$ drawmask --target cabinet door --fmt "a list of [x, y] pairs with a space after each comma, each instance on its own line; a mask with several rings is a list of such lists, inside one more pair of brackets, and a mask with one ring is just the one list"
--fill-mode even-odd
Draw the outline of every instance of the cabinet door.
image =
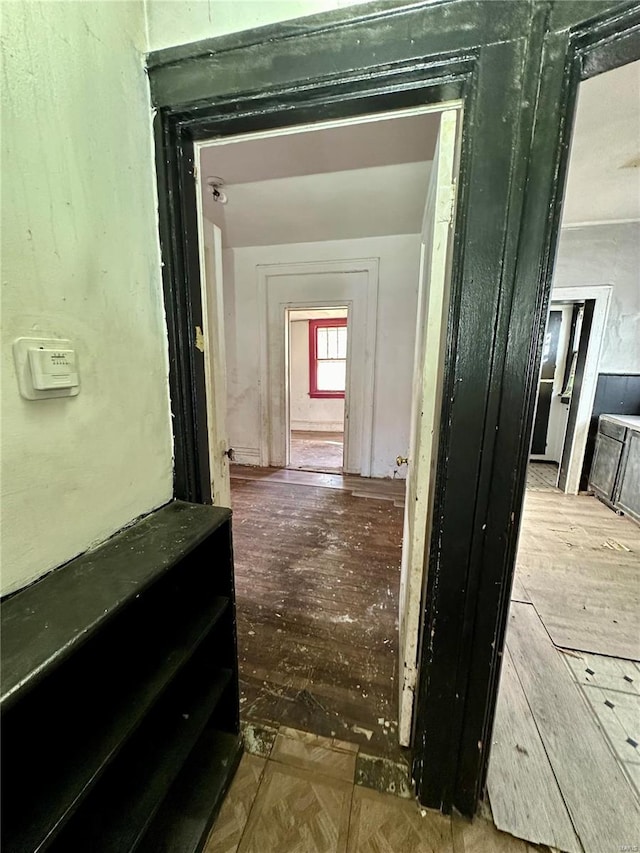
[[640, 520], [640, 433], [628, 431], [624, 457], [622, 462], [621, 471], [615, 504], [626, 513]]
[[600, 433], [597, 437], [596, 446], [589, 482], [589, 487], [597, 493], [608, 500], [613, 500], [613, 493], [621, 454], [623, 446], [622, 442], [618, 441]]

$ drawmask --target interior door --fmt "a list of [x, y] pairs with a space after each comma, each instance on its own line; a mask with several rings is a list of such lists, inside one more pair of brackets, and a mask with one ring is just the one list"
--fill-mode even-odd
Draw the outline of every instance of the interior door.
[[413, 383], [411, 423], [402, 557], [399, 622], [400, 656], [399, 738], [402, 745], [410, 746], [413, 708], [418, 664], [418, 637], [431, 523], [446, 337], [456, 179], [458, 161], [459, 111], [451, 110], [442, 114], [423, 219]]
[[201, 232], [200, 236], [204, 327], [202, 344], [204, 352], [207, 387], [207, 415], [209, 439], [209, 459], [214, 505], [231, 507], [229, 463], [232, 452], [229, 447], [227, 432], [226, 402], [227, 403], [222, 254], [222, 235], [221, 228], [200, 216]]

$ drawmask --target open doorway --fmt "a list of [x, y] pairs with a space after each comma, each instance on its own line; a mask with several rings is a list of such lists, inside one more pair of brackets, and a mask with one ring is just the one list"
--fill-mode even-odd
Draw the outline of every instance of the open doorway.
[[287, 468], [339, 474], [343, 471], [348, 353], [348, 309], [344, 307], [321, 309], [292, 309], [288, 313], [289, 368], [288, 403], [289, 458]]
[[593, 454], [593, 442], [590, 438], [599, 376], [600, 357], [606, 344], [605, 335], [612, 291], [611, 284], [554, 288], [547, 321], [539, 380], [528, 473], [528, 485], [535, 487], [545, 484], [567, 494], [575, 494], [586, 489], [590, 465]]
[[[521, 838], [572, 853], [591, 853], [623, 847], [640, 824], [640, 637], [638, 569], [640, 554], [640, 505], [626, 495], [640, 494], [633, 453], [640, 447], [640, 355], [637, 332], [640, 315], [638, 279], [640, 228], [640, 178], [630, 163], [637, 163], [640, 92], [640, 61], [581, 82], [557, 262], [543, 352], [527, 482], [488, 774], [488, 796], [496, 826]], [[608, 122], [601, 123], [605, 104]]]
[[[408, 769], [400, 747], [410, 745], [418, 653], [418, 639], [443, 376], [460, 126], [458, 104], [446, 109], [423, 108], [201, 144], [198, 153], [202, 287], [207, 319], [203, 331], [212, 470], [229, 482], [228, 499], [233, 508], [242, 716], [249, 726], [289, 726], [358, 743], [366, 752], [394, 760]], [[217, 503], [226, 492], [213, 485]]]

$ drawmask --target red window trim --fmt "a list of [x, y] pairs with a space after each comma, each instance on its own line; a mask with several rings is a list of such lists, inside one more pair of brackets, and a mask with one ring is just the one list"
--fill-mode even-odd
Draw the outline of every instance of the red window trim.
[[317, 329], [322, 328], [329, 328], [347, 326], [347, 318], [325, 318], [316, 320], [309, 320], [309, 394], [310, 398], [319, 399], [344, 399], [346, 393], [342, 391], [331, 391], [319, 390], [317, 386]]

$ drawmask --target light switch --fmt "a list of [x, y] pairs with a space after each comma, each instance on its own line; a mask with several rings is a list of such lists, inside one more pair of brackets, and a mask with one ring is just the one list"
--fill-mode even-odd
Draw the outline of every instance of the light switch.
[[29, 400], [35, 400], [55, 397], [76, 396], [79, 391], [79, 373], [75, 349], [70, 340], [23, 338], [18, 338], [13, 346], [15, 364], [20, 391], [23, 397]]

